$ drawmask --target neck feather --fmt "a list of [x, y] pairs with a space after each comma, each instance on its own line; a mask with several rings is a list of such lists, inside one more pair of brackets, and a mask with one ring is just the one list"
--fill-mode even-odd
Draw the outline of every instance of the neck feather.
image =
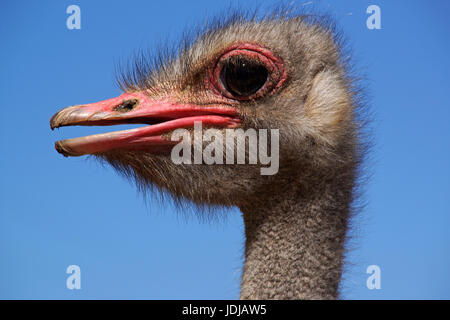
[[275, 196], [261, 200], [252, 207], [241, 208], [244, 220], [246, 240], [245, 259], [241, 290], [241, 299], [337, 299], [342, 269], [342, 264], [348, 219], [352, 193], [350, 188], [346, 191], [342, 189], [342, 180], [333, 182], [325, 182], [318, 186], [314, 187], [315, 192], [304, 190], [300, 188], [291, 188], [277, 192]]

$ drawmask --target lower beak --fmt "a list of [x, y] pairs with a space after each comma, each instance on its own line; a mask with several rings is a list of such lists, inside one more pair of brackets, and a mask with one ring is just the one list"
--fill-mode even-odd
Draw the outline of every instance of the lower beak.
[[95, 103], [68, 107], [57, 112], [50, 120], [50, 125], [52, 129], [64, 126], [80, 125], [85, 126], [101, 126], [121, 124], [149, 124], [140, 128], [112, 132], [59, 141], [55, 143], [56, 150], [65, 156], [79, 156], [87, 154], [96, 154], [118, 149], [127, 150], [140, 150], [154, 153], [170, 149], [178, 141], [172, 141], [167, 133], [180, 128], [192, 128], [195, 122], [201, 122], [203, 127], [228, 128], [236, 128], [241, 121], [237, 118], [236, 109], [228, 105], [214, 104], [203, 105], [189, 104], [182, 104], [166, 99], [153, 99], [144, 92], [135, 92], [131, 93], [125, 93], [118, 97]]

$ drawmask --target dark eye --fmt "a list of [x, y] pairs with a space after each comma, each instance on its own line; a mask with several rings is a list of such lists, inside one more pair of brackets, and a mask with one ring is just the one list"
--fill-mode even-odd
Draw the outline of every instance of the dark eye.
[[246, 43], [240, 43], [232, 46], [219, 57], [209, 70], [208, 77], [208, 83], [212, 85], [212, 88], [215, 93], [229, 99], [244, 101], [249, 100], [254, 100], [274, 93], [280, 89], [287, 78], [287, 74], [283, 66], [283, 61], [272, 53], [269, 49], [263, 47], [256, 44]]
[[269, 72], [265, 66], [255, 61], [254, 61], [237, 57], [239, 58], [233, 58], [224, 63], [220, 76], [221, 81], [227, 90], [235, 97], [248, 97], [258, 92], [264, 85], [268, 79]]

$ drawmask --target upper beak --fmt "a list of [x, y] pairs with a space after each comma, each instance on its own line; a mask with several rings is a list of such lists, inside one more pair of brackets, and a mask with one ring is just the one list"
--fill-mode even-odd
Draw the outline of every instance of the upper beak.
[[227, 128], [233, 128], [239, 125], [240, 121], [237, 117], [236, 109], [230, 105], [216, 104], [201, 105], [178, 103], [167, 98], [163, 99], [156, 99], [149, 97], [144, 91], [129, 93], [124, 93], [118, 97], [94, 103], [68, 107], [57, 112], [50, 120], [50, 125], [52, 129], [64, 126], [82, 125], [84, 126], [109, 125], [135, 123], [150, 124], [144, 127], [101, 134], [59, 141], [55, 143], [56, 150], [66, 156], [77, 156], [104, 152], [117, 149], [136, 149], [154, 152], [173, 146], [176, 142], [170, 140], [166, 133], [179, 128], [191, 128], [197, 120], [204, 126]]

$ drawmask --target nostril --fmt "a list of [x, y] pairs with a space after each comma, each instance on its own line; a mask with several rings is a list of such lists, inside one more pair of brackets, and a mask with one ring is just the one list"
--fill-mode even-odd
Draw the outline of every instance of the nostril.
[[123, 112], [127, 112], [132, 110], [137, 106], [139, 101], [136, 99], [128, 99], [130, 100], [125, 100], [120, 104], [114, 107], [113, 109], [114, 111]]

